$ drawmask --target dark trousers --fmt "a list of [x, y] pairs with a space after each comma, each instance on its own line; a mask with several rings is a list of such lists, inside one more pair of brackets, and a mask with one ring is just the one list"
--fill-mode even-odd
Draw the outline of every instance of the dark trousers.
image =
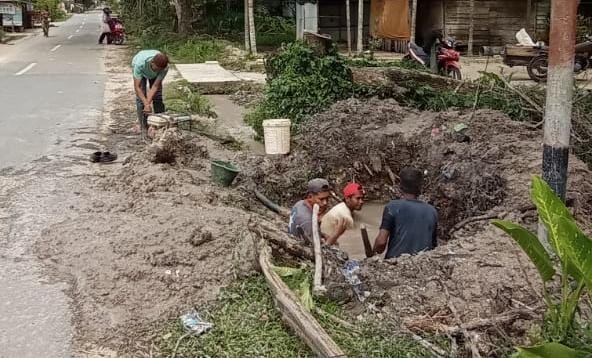
[[110, 32], [104, 32], [100, 35], [99, 42], [101, 44], [102, 44], [105, 38], [106, 36], [107, 38], [107, 43], [110, 44], [111, 42]]
[[[161, 113], [165, 112], [165, 106], [163, 101], [162, 90], [162, 85], [153, 98], [152, 104], [154, 113]], [[136, 103], [138, 120], [140, 124], [141, 128], [147, 128], [147, 115], [144, 114], [144, 105], [141, 99], [136, 95]], [[147, 93], [147, 86], [149, 83], [150, 89], [154, 84], [157, 79], [150, 79], [142, 78], [141, 83], [141, 87], [145, 97]]]

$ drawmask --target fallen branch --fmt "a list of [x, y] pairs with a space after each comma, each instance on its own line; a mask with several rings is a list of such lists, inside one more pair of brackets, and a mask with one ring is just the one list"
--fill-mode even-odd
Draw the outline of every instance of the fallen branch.
[[532, 108], [536, 110], [542, 117], [544, 114], [544, 112], [542, 108], [533, 100], [525, 94], [514, 87], [502, 76], [498, 76], [501, 80], [502, 81], [503, 81], [507, 88], [519, 96], [532, 106]]
[[189, 336], [192, 333], [187, 333], [183, 335], [178, 339], [174, 348], [171, 355], [171, 358], [175, 358], [176, 356], [177, 351], [182, 340]]
[[445, 351], [441, 348], [429, 342], [423, 338], [416, 334], [410, 331], [408, 333], [410, 334], [412, 338], [425, 348], [431, 351], [437, 358], [444, 357], [447, 355]]
[[449, 234], [451, 237], [453, 233], [459, 230], [468, 224], [473, 222], [486, 220], [499, 218], [503, 216], [504, 216], [505, 213], [495, 213], [493, 214], [486, 214], [478, 216], [471, 217], [463, 220], [455, 225], [453, 227], [449, 232]]
[[273, 270], [271, 260], [271, 249], [264, 241], [260, 241], [258, 246], [259, 262], [261, 269], [270, 288], [274, 302], [284, 321], [304, 342], [318, 357], [346, 357], [346, 355], [306, 309], [298, 302], [298, 298], [295, 295], [277, 274]]
[[292, 256], [310, 261], [314, 261], [314, 254], [311, 248], [307, 247], [301, 242], [285, 233], [278, 230], [262, 221], [255, 222], [250, 222], [248, 226], [249, 230], [256, 235], [274, 245], [278, 246]]
[[327, 312], [322, 309], [318, 307], [315, 307], [315, 311], [322, 316], [323, 316], [340, 325], [356, 333], [360, 333], [359, 332], [356, 326], [332, 314]]

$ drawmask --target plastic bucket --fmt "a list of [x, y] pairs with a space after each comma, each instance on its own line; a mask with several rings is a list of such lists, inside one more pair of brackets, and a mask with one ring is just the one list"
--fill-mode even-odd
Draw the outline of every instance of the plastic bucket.
[[231, 163], [219, 160], [213, 160], [211, 163], [211, 172], [212, 180], [216, 183], [221, 185], [227, 187], [231, 185], [233, 181], [240, 171], [237, 167], [232, 164]]
[[287, 154], [290, 150], [290, 129], [291, 123], [289, 119], [271, 119], [263, 121], [265, 149], [267, 154]]

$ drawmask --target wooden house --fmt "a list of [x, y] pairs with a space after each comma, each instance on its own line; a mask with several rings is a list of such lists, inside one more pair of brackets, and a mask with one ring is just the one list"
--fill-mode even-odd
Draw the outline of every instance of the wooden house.
[[[471, 43], [474, 54], [483, 46], [502, 46], [507, 43], [515, 43], [515, 33], [524, 27], [535, 41], [548, 41], [548, 22], [551, 0], [364, 0], [363, 13], [364, 43], [368, 44], [373, 39], [379, 39], [385, 49], [400, 52], [404, 51], [408, 41], [412, 40], [420, 44], [429, 32], [435, 29], [443, 29], [445, 33], [466, 44]], [[319, 0], [315, 3], [297, 4], [297, 23], [299, 31], [306, 30], [315, 31], [331, 35], [336, 41], [343, 42], [347, 39], [346, 0]], [[350, 16], [352, 43], [356, 43], [358, 11], [358, 0], [350, 0]]]

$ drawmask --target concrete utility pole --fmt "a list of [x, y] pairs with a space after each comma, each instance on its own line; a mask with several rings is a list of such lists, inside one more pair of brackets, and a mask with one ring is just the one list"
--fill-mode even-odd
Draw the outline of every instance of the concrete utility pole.
[[[551, 0], [551, 16], [549, 54], [545, 113], [543, 157], [542, 167], [543, 171], [543, 178], [561, 199], [565, 200], [568, 164], [574, 79], [573, 75], [576, 34], [576, 23], [578, 0]], [[539, 236], [548, 249], [549, 247], [546, 235], [541, 224], [539, 222]]]

